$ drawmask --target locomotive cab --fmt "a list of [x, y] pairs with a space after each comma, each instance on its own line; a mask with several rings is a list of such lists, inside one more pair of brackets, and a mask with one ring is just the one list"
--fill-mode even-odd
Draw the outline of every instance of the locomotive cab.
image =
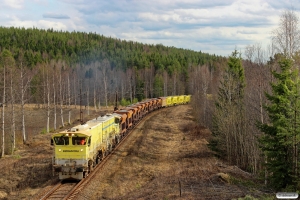
[[117, 114], [107, 114], [104, 116], [95, 118], [86, 122], [85, 124], [78, 125], [70, 129], [52, 135], [52, 143], [54, 146], [54, 154], [52, 164], [54, 172], [57, 172], [60, 180], [69, 179], [75, 179], [80, 180], [90, 173], [97, 164], [107, 155], [108, 155], [120, 140], [120, 128], [121, 116]]
[[88, 164], [87, 160], [91, 138], [83, 134], [78, 133], [74, 134], [67, 133], [63, 134], [55, 134], [52, 138], [54, 148], [53, 168], [55, 173], [56, 171], [59, 175], [59, 179], [76, 179], [81, 180], [84, 176], [84, 172], [88, 170]]

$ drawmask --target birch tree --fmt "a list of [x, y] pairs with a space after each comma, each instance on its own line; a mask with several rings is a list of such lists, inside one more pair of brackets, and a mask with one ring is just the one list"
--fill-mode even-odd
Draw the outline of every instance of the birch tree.
[[15, 63], [15, 61], [10, 51], [4, 49], [1, 55], [1, 62], [0, 62], [2, 70], [3, 76], [3, 81], [2, 106], [2, 152], [1, 156], [2, 158], [5, 154], [5, 124], [5, 115], [6, 97], [6, 87], [7, 75], [7, 71], [8, 69], [13, 67]]
[[108, 74], [110, 66], [109, 60], [105, 59], [101, 62], [101, 66], [99, 68], [100, 71], [102, 76], [101, 78], [103, 81], [104, 96], [105, 100], [105, 106], [108, 107]]
[[67, 95], [68, 103], [68, 124], [71, 124], [71, 93], [70, 78], [70, 71], [67, 76], [67, 89], [68, 97]]
[[22, 133], [23, 142], [24, 144], [27, 140], [26, 133], [25, 114], [25, 105], [28, 100], [26, 98], [26, 94], [30, 86], [31, 81], [33, 78], [35, 73], [34, 70], [30, 70], [25, 67], [27, 66], [24, 66], [23, 57], [22, 53], [19, 57], [18, 62], [19, 62], [18, 65], [20, 76], [20, 81], [19, 86], [20, 84], [20, 90], [19, 94], [20, 94], [21, 107], [22, 123], [21, 127]]
[[46, 72], [45, 77], [46, 75], [45, 82], [45, 88], [46, 86], [45, 90], [46, 96], [48, 98], [44, 98], [47, 100], [47, 119], [46, 130], [48, 134], [50, 131], [50, 121], [51, 105], [51, 100], [50, 96], [51, 88], [49, 74], [49, 70], [47, 67], [45, 74]]
[[59, 98], [60, 110], [61, 126], [64, 127], [64, 119], [63, 114], [64, 114], [63, 110], [64, 100], [64, 96], [63, 87], [64, 83], [63, 79], [65, 68], [64, 70], [65, 64], [63, 63], [59, 63], [58, 67], [59, 79], [58, 77], [59, 82], [58, 80], [59, 88]]
[[273, 31], [272, 41], [274, 45], [277, 52], [277, 53], [281, 53], [290, 58], [299, 50], [300, 44], [300, 36], [299, 23], [299, 19], [296, 13], [292, 10], [285, 10], [282, 14], [280, 18], [279, 27]]
[[11, 144], [12, 146], [11, 150], [11, 154], [13, 154], [15, 147], [16, 127], [16, 122], [15, 115], [16, 117], [15, 110], [15, 83], [14, 85], [15, 80], [14, 75], [16, 72], [15, 66], [13, 65], [11, 65], [10, 68], [10, 95], [11, 113], [12, 113], [11, 118]]
[[57, 128], [57, 110], [56, 95], [56, 78], [57, 80], [56, 73], [56, 67], [55, 64], [53, 68], [52, 79], [53, 95], [53, 104], [54, 108], [53, 113], [54, 111], [53, 115], [54, 113], [54, 130], [58, 129]]

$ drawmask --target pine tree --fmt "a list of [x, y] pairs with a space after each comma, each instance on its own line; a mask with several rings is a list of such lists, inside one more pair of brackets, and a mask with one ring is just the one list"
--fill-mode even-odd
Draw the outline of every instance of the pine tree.
[[300, 123], [300, 113], [299, 84], [298, 71], [292, 67], [292, 61], [288, 59], [282, 59], [279, 63], [281, 71], [279, 72], [272, 72], [277, 82], [271, 83], [272, 89], [272, 94], [266, 94], [267, 99], [269, 100], [269, 104], [265, 106], [267, 112], [270, 120], [270, 123], [259, 124], [259, 128], [264, 134], [260, 140], [261, 148], [265, 155], [266, 159], [266, 169], [268, 173], [268, 181], [270, 185], [277, 189], [287, 188], [291, 187], [294, 192], [297, 186], [299, 171], [299, 160], [298, 155], [299, 151]]
[[245, 134], [243, 101], [244, 97], [245, 80], [244, 69], [242, 65], [241, 59], [241, 55], [235, 50], [229, 58], [228, 62], [228, 66], [225, 70], [223, 75], [223, 79], [220, 83], [219, 91], [218, 95], [218, 99], [216, 103], [216, 109], [214, 115], [214, 125], [213, 134], [214, 138], [211, 142], [212, 149], [220, 153], [220, 156], [226, 157], [229, 163], [244, 167], [246, 167], [245, 155], [246, 153], [243, 147], [245, 140], [244, 134]]

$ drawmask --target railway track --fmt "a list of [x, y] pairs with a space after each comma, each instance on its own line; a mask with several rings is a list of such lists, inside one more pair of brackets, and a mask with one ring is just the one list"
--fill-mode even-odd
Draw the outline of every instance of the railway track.
[[85, 178], [78, 182], [68, 182], [62, 181], [57, 184], [49, 190], [43, 196], [40, 200], [52, 200], [56, 199], [70, 200], [75, 198], [75, 197], [80, 195], [80, 191], [92, 180], [97, 173], [100, 173], [101, 169], [105, 166], [105, 163], [109, 160], [112, 155], [114, 155], [114, 152], [123, 145], [130, 134], [138, 124], [155, 113], [152, 112], [148, 114], [142, 119], [135, 124], [133, 126], [122, 139], [116, 146], [112, 151], [110, 154], [109, 154], [98, 164], [96, 166], [90, 174]]
[[50, 200], [59, 199], [64, 199], [67, 193], [68, 194], [77, 184], [78, 183], [66, 182], [68, 183], [59, 182], [49, 191], [40, 199], [46, 199]]

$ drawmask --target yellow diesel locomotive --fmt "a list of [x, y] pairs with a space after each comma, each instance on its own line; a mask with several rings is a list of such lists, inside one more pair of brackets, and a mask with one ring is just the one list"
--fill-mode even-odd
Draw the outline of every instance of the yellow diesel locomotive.
[[121, 116], [117, 114], [110, 114], [87, 121], [85, 124], [79, 125], [72, 128], [52, 135], [51, 143], [55, 145], [53, 161], [53, 171], [59, 174], [59, 179], [77, 179], [79, 180], [85, 177], [93, 168], [98, 163], [104, 158], [121, 139], [120, 128]]

